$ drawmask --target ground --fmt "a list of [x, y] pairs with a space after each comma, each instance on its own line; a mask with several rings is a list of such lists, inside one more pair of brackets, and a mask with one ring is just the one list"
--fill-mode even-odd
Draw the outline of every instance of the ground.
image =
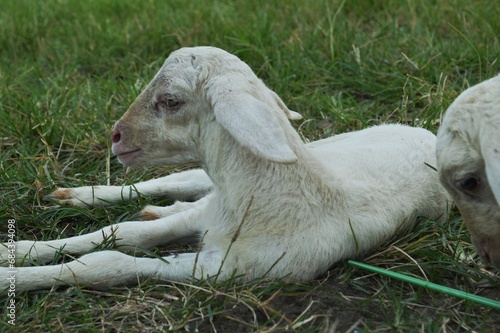
[[[184, 46], [214, 45], [239, 56], [293, 110], [299, 111], [305, 118], [293, 124], [305, 140], [314, 140], [383, 123], [401, 123], [425, 128], [435, 133], [448, 106], [464, 89], [499, 73], [500, 27], [500, 6], [492, 0], [405, 1], [395, 0], [365, 1], [325, 0], [250, 1], [202, 0], [80, 0], [2, 0], [0, 19], [0, 242], [8, 240], [7, 219], [16, 219], [16, 239], [49, 240], [91, 232], [110, 224], [131, 219], [144, 205], [158, 203], [145, 197], [133, 203], [100, 209], [49, 206], [42, 197], [57, 188], [105, 184], [122, 185], [165, 175], [170, 169], [128, 170], [111, 157], [109, 138], [113, 123], [120, 117], [154, 75], [170, 52]], [[156, 332], [160, 331], [275, 332], [283, 331], [314, 332], [492, 332], [500, 331], [500, 311], [354, 268], [342, 261], [317, 280], [301, 283], [287, 283], [280, 281], [255, 281], [249, 284], [194, 282], [187, 285], [148, 280], [139, 285], [99, 291], [75, 287], [16, 293], [16, 327], [0, 319], [0, 332]], [[423, 220], [419, 226], [359, 260], [380, 267], [500, 301], [500, 272], [484, 263], [477, 255], [458, 211], [454, 210], [446, 224]], [[0, 304], [4, 311], [9, 298], [1, 293]], [[175, 251], [171, 248], [156, 251]]]

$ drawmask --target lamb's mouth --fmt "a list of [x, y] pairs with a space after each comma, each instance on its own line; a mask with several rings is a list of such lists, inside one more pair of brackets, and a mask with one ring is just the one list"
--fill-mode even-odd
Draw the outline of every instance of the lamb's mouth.
[[130, 165], [133, 160], [137, 158], [141, 153], [142, 155], [142, 151], [139, 147], [139, 149], [132, 150], [130, 151], [122, 152], [116, 155], [119, 161], [119, 162], [125, 165]]

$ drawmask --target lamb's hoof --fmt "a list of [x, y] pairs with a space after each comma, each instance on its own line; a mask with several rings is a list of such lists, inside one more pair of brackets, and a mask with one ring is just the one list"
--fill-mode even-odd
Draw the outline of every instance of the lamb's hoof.
[[56, 202], [60, 204], [70, 205], [82, 207], [100, 207], [108, 205], [111, 201], [105, 201], [107, 200], [100, 197], [104, 196], [106, 199], [106, 193], [103, 193], [102, 187], [96, 186], [81, 186], [83, 187], [67, 188], [59, 188], [50, 194], [43, 197], [46, 200], [51, 200]]
[[62, 189], [58, 189], [53, 192], [49, 194], [44, 196], [43, 199], [47, 201], [54, 201], [60, 204], [65, 204], [74, 205], [74, 198], [73, 198], [71, 193], [71, 189], [61, 188]]
[[158, 219], [161, 217], [155, 213], [145, 210], [141, 210], [141, 211], [135, 214], [131, 217], [132, 220], [149, 221]]

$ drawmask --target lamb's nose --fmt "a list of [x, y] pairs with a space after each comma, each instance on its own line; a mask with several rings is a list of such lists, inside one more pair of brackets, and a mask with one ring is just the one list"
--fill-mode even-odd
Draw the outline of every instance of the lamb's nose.
[[118, 120], [115, 124], [111, 134], [111, 139], [112, 143], [116, 143], [120, 142], [121, 138], [120, 123]]
[[117, 143], [119, 142], [121, 138], [121, 134], [120, 131], [116, 130], [113, 130], [112, 134], [111, 135], [111, 139], [112, 143]]

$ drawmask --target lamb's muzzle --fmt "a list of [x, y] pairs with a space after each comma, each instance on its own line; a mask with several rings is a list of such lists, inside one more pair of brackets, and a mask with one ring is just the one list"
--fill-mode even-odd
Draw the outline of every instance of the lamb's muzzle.
[[125, 146], [121, 144], [122, 138], [121, 125], [119, 120], [114, 126], [111, 136], [112, 146], [112, 153], [117, 156], [119, 162], [125, 165], [133, 164], [132, 161], [140, 156], [142, 152], [140, 148], [133, 148]]

